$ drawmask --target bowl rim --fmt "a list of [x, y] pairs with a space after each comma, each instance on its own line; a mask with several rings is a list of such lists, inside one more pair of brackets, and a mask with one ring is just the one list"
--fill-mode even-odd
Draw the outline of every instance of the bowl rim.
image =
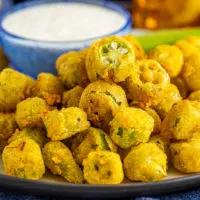
[[[0, 31], [1, 35], [5, 35], [11, 37], [15, 39], [32, 42], [39, 42], [49, 44], [64, 44], [62, 43], [68, 44], [85, 43], [93, 41], [97, 39], [106, 37], [111, 35], [115, 35], [120, 33], [131, 27], [132, 23], [132, 21], [130, 13], [119, 5], [115, 3], [108, 1], [102, 0], [98, 1], [88, 0], [39, 0], [35, 1], [31, 1], [19, 3], [9, 9], [1, 14], [0, 17]], [[13, 33], [11, 33], [5, 29], [4, 30], [3, 23], [3, 22], [7, 16], [16, 12], [27, 8], [34, 7], [40, 5], [47, 4], [58, 3], [78, 3], [89, 4], [103, 7], [107, 9], [110, 9], [117, 12], [123, 16], [124, 16], [126, 21], [124, 25], [119, 29], [108, 34], [100, 35], [102, 36], [93, 37], [86, 39], [76, 40], [50, 41], [35, 39], [33, 39], [16, 35]]]

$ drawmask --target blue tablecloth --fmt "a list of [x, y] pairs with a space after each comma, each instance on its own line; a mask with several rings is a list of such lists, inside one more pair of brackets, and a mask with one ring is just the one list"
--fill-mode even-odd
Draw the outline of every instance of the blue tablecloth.
[[[199, 200], [200, 198], [200, 189], [195, 189], [197, 190], [192, 190], [184, 192], [168, 195], [161, 196], [157, 197], [139, 197], [135, 198], [123, 199], [124, 200]], [[12, 192], [4, 191], [0, 189], [0, 200], [73, 200], [69, 198], [50, 197], [42, 197], [32, 196], [27, 194], [23, 194]]]

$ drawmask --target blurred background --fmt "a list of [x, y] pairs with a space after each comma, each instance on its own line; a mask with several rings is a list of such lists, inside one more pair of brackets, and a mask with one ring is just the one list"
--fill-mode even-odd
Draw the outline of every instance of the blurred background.
[[[142, 28], [154, 30], [157, 29], [171, 28], [184, 27], [192, 27], [200, 25], [200, 0], [111, 0], [114, 2], [124, 7], [132, 13], [133, 22], [133, 26], [137, 28]], [[14, 3], [18, 3], [26, 0], [14, 0]], [[5, 1], [11, 1], [7, 0]], [[93, 1], [99, 1], [95, 0]]]

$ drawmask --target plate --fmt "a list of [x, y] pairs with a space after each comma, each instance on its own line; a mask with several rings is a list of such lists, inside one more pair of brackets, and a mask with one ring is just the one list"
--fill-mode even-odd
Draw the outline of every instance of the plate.
[[36, 181], [26, 180], [8, 176], [4, 174], [2, 163], [0, 163], [0, 187], [2, 188], [20, 192], [24, 192], [35, 195], [50, 196], [59, 196], [71, 198], [76, 198], [95, 199], [99, 198], [104, 199], [128, 198], [131, 197], [161, 195], [184, 190], [189, 189], [200, 186], [200, 174], [189, 175], [183, 174], [170, 167], [168, 171], [168, 176], [162, 181], [146, 183], [131, 183], [127, 182], [119, 185], [95, 185], [71, 184], [66, 182], [62, 177], [51, 175], [50, 173], [46, 173], [43, 179]]
[[[0, 187], [3, 188], [20, 192], [24, 192], [36, 195], [57, 196], [55, 197], [61, 196], [70, 198], [101, 199], [106, 199], [127, 198], [131, 197], [161, 195], [193, 188], [200, 186], [200, 174], [195, 174], [189, 175], [180, 173], [172, 167], [169, 166], [168, 172], [168, 176], [164, 180], [156, 182], [142, 183], [131, 183], [125, 180], [125, 183], [118, 185], [91, 185], [71, 184], [66, 182], [63, 178], [58, 176], [54, 176], [47, 172], [42, 180], [36, 181], [26, 180], [13, 177], [6, 176], [4, 172], [2, 164], [0, 160]], [[200, 36], [200, 28], [195, 29], [170, 30], [159, 31], [155, 33], [144, 36], [137, 36], [137, 38], [141, 43], [144, 49], [147, 51], [155, 46], [159, 44], [170, 44], [175, 42], [176, 40], [185, 38], [188, 35], [195, 35]]]

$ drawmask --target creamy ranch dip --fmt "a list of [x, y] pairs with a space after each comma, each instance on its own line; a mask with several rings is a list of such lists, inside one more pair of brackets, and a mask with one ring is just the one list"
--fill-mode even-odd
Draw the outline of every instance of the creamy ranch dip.
[[99, 6], [89, 4], [79, 3], [50, 3], [52, 4], [41, 5], [35, 6], [18, 11], [7, 16], [3, 21], [2, 26], [6, 31], [15, 35], [31, 39], [41, 40], [48, 41], [67, 41], [82, 40], [97, 37], [111, 33], [117, 31], [125, 25], [126, 21], [125, 17], [119, 13], [109, 9]]

